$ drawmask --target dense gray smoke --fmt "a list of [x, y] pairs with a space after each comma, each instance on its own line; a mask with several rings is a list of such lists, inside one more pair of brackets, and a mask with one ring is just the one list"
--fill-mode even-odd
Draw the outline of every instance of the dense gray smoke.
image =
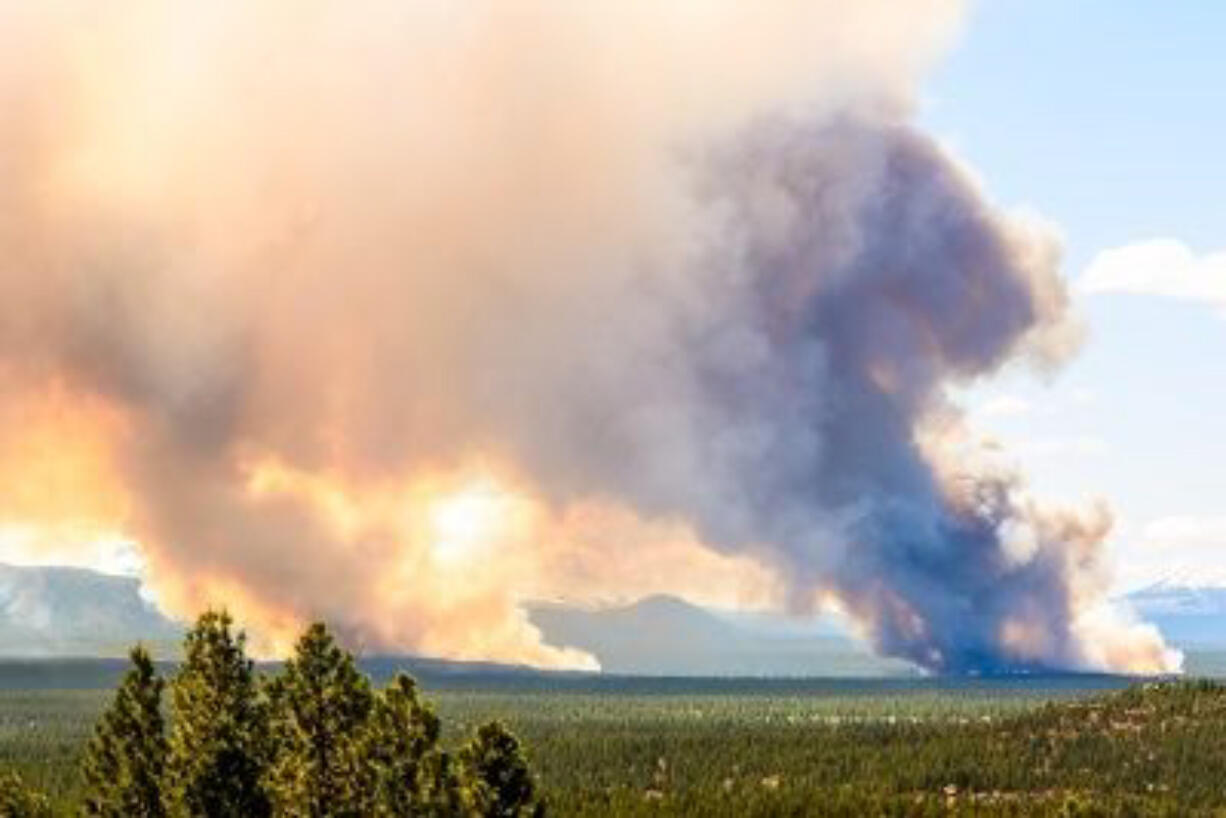
[[[713, 405], [724, 407], [726, 428], [750, 431], [757, 445], [742, 446], [722, 471], [735, 479], [746, 502], [730, 525], [722, 523], [728, 509], [710, 517], [716, 541], [750, 535], [736, 526], [750, 524], [758, 537], [782, 544], [794, 575], [830, 589], [865, 622], [881, 650], [944, 671], [993, 671], [1030, 665], [1077, 666], [1086, 663], [1073, 630], [1080, 574], [1069, 562], [1085, 534], [1049, 531], [1022, 506], [1011, 479], [995, 472], [975, 473], [973, 464], [943, 466], [941, 450], [924, 450], [924, 424], [956, 422], [943, 390], [953, 384], [984, 376], [1017, 354], [1057, 355], [1068, 341], [1064, 295], [1055, 276], [1055, 248], [986, 206], [973, 186], [932, 141], [902, 124], [837, 120], [828, 124], [766, 130], [730, 159], [737, 242], [721, 254], [741, 288], [747, 317], [741, 341], [760, 347], [750, 386], [719, 358], [703, 360], [702, 378]], [[1006, 547], [1011, 528], [1024, 527], [1037, 541], [1023, 560]]]
[[[626, 366], [627, 378], [595, 379], [568, 393], [568, 423], [546, 427], [561, 445], [517, 452], [535, 475], [562, 475], [557, 492], [609, 492], [655, 514], [679, 513], [696, 523], [703, 541], [730, 550], [766, 543], [775, 551], [794, 604], [805, 609], [825, 590], [858, 619], [880, 650], [946, 673], [1095, 666], [1077, 627], [1105, 521], [1039, 513], [1023, 496], [1018, 478], [992, 467], [941, 462], [962, 435], [957, 412], [946, 399], [946, 388], [990, 374], [1016, 356], [1049, 364], [1066, 352], [1077, 335], [1067, 320], [1065, 294], [1056, 275], [1057, 250], [1049, 239], [985, 205], [977, 189], [931, 140], [898, 121], [846, 115], [808, 123], [774, 122], [756, 128], [702, 169], [703, 191], [717, 223], [687, 278], [703, 282], [702, 311], [675, 310], [663, 341]], [[943, 449], [923, 445], [928, 428], [938, 427]], [[1144, 654], [1159, 647], [1144, 635], [1135, 646]], [[599, 334], [603, 322], [592, 315], [588, 330]], [[510, 439], [531, 439], [521, 428]]]
[[160, 603], [185, 616], [208, 604], [230, 606], [276, 651], [307, 617], [327, 617], [357, 645], [557, 665], [590, 665], [589, 656], [543, 644], [518, 605], [531, 596], [607, 597], [670, 591], [710, 600], [718, 594], [808, 613], [827, 603], [841, 606], [879, 649], [937, 671], [975, 672], [1058, 667], [1165, 670], [1173, 660], [1154, 631], [1104, 615], [1100, 547], [1107, 515], [1043, 511], [964, 427], [948, 393], [1018, 359], [1051, 366], [1074, 346], [1055, 245], [1045, 228], [991, 207], [966, 172], [910, 122], [914, 84], [957, 24], [960, 2], [792, 0], [693, 3], [497, 0], [471, 3], [125, 2], [104, 10], [84, 0], [45, 8], [0, 1], [0, 101], [12, 115], [0, 127], [0, 541], [58, 557], [88, 533], [134, 541]]

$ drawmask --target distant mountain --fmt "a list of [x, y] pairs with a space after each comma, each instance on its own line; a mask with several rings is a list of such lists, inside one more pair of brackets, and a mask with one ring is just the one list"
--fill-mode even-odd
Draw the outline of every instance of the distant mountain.
[[67, 567], [22, 567], [0, 564], [0, 657], [122, 656], [133, 643], [143, 641], [157, 653], [165, 655], [177, 645], [183, 630], [140, 596], [138, 579]]
[[[594, 609], [560, 604], [534, 604], [529, 614], [551, 644], [577, 647], [596, 655], [606, 673], [684, 676], [877, 676], [911, 672], [909, 665], [875, 658], [829, 619], [804, 622], [767, 614], [708, 610], [670, 596], [653, 596], [624, 607]], [[143, 642], [164, 658], [176, 657], [183, 628], [141, 597], [139, 579], [65, 567], [22, 567], [0, 564], [0, 659], [36, 659], [74, 657], [122, 657], [134, 642]], [[413, 657], [367, 657], [372, 672], [409, 663], [415, 671], [428, 676], [521, 673], [523, 669]], [[87, 666], [108, 679], [119, 667], [95, 663]], [[26, 664], [11, 664], [8, 673], [24, 679]], [[35, 662], [30, 673], [47, 673], [45, 666]]]
[[1158, 582], [1128, 594], [1125, 599], [1141, 618], [1156, 625], [1168, 640], [1181, 648], [1218, 650], [1226, 649], [1226, 585], [1192, 584], [1187, 578], [1179, 577]]
[[630, 605], [595, 609], [560, 603], [537, 603], [529, 606], [529, 615], [551, 645], [579, 648], [596, 656], [605, 672], [623, 674], [696, 676], [878, 676], [915, 673], [911, 664], [876, 657], [827, 620], [801, 624], [781, 616], [710, 611], [673, 596], [650, 596]]
[[[914, 667], [904, 662], [875, 657], [834, 618], [800, 620], [768, 613], [708, 609], [662, 594], [627, 605], [594, 608], [562, 603], [532, 603], [528, 614], [551, 645], [579, 648], [597, 657], [605, 673], [664, 676], [874, 676], [915, 675]], [[141, 596], [139, 579], [65, 567], [22, 567], [0, 564], [0, 658], [122, 657], [134, 642], [145, 642], [158, 656], [176, 657], [183, 626], [167, 618]], [[1226, 652], [1226, 581], [1215, 585], [1203, 577], [1174, 576], [1131, 593], [1122, 599], [1144, 620], [1154, 623], [1172, 644], [1191, 652]], [[415, 658], [414, 669], [430, 675], [509, 670], [500, 666], [483, 666]], [[386, 661], [402, 664], [407, 659], [398, 657]], [[383, 660], [373, 657], [368, 660], [378, 667]]]
[[[555, 689], [561, 686], [581, 687], [588, 679], [588, 687], [607, 678], [592, 674], [544, 671], [522, 666], [483, 662], [471, 662], [401, 656], [358, 657], [358, 667], [378, 685], [387, 684], [397, 672], [407, 672], [430, 689]], [[127, 658], [84, 656], [62, 657], [44, 655], [36, 657], [0, 657], [0, 690], [75, 689], [110, 689], [116, 686], [130, 666]], [[277, 673], [284, 666], [280, 663], [263, 661], [256, 664], [258, 672]], [[177, 657], [156, 662], [163, 675], [174, 674]]]

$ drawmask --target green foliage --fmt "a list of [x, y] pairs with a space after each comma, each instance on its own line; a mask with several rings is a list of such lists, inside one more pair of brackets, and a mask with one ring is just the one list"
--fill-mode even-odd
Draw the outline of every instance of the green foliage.
[[[1226, 687], [1207, 682], [1147, 684], [1106, 695], [1081, 687], [1077, 679], [892, 684], [869, 696], [854, 686], [701, 683], [679, 691], [675, 681], [622, 683], [597, 677], [584, 692], [544, 691], [539, 680], [502, 680], [480, 690], [461, 678], [439, 696], [439, 717], [407, 676], [377, 694], [321, 627], [307, 633], [292, 661], [269, 685], [270, 697], [256, 684], [236, 684], [271, 712], [267, 786], [285, 785], [290, 794], [323, 790], [311, 777], [327, 771], [332, 800], [276, 798], [275, 814], [299, 816], [517, 816], [533, 815], [546, 799], [553, 814], [572, 816], [868, 816], [1226, 816]], [[106, 703], [93, 693], [0, 691], [0, 764], [49, 794], [54, 815], [68, 815], [87, 795], [100, 815], [157, 815], [158, 800], [145, 798], [146, 810], [116, 806], [135, 778], [120, 760], [155, 755], [131, 752], [136, 745], [156, 745], [162, 729], [130, 730], [126, 725], [155, 723], [158, 681], [146, 659], [136, 662], [90, 743], [87, 787], [68, 774], [91, 720]], [[208, 655], [230, 657], [219, 666], [249, 671], [240, 643], [217, 618], [196, 627]], [[43, 805], [14, 780], [0, 779], [0, 818]], [[517, 740], [492, 718], [502, 718], [533, 747], [530, 773]], [[173, 807], [176, 772], [151, 786]], [[221, 684], [184, 667], [176, 679]], [[172, 725], [188, 707], [175, 698]], [[231, 683], [248, 675], [216, 673]]]
[[52, 815], [50, 803], [46, 796], [27, 787], [19, 774], [12, 772], [0, 773], [0, 818], [48, 818]]
[[364, 774], [361, 755], [360, 738], [374, 702], [369, 680], [359, 672], [351, 655], [340, 648], [322, 623], [312, 624], [297, 643], [294, 656], [287, 662], [283, 673], [270, 683], [269, 692], [273, 707], [272, 734], [276, 750], [269, 777], [274, 815], [298, 818], [359, 818], [368, 809], [370, 796], [363, 785], [370, 777]]
[[476, 814], [486, 818], [521, 818], [544, 815], [544, 804], [536, 798], [536, 786], [530, 769], [522, 753], [518, 739], [497, 720], [481, 726], [474, 737], [459, 753], [460, 776]]
[[[87, 815], [142, 818], [367, 818], [541, 815], [540, 800], [516, 739], [498, 725], [487, 725], [461, 754], [459, 765], [440, 746], [441, 721], [409, 676], [399, 673], [385, 690], [373, 694], [370, 681], [320, 623], [305, 631], [282, 672], [261, 682], [245, 652], [245, 638], [225, 612], [207, 612], [186, 635], [183, 661], [172, 682], [170, 740], [161, 712], [163, 685], [146, 650], [133, 649], [131, 667], [97, 724], [81, 765], [84, 782], [82, 812]], [[0, 779], [0, 818], [50, 815], [48, 802], [26, 788], [15, 773]], [[0, 710], [0, 761], [4, 753], [4, 712]], [[59, 792], [71, 790], [56, 776]]]
[[363, 774], [368, 777], [365, 790], [369, 795], [368, 814], [378, 816], [429, 816], [458, 814], [460, 803], [458, 784], [451, 772], [450, 760], [439, 747], [440, 721], [433, 708], [421, 700], [414, 680], [404, 674], [398, 674], [387, 688], [377, 696], [359, 743], [359, 753]]
[[268, 712], [250, 662], [245, 653], [245, 634], [232, 631], [232, 619], [224, 612], [208, 612], [201, 616], [184, 640], [184, 660], [172, 684], [173, 721], [167, 770], [166, 804], [171, 815], [199, 818], [260, 818], [270, 813], [270, 803], [263, 786], [271, 749], [268, 739]]
[[167, 749], [161, 706], [163, 682], [157, 675], [150, 657], [142, 647], [136, 647], [130, 653], [132, 665], [118, 689], [110, 707], [103, 715], [88, 746], [83, 769], [88, 788], [82, 811], [87, 815], [121, 818], [160, 818], [165, 815], [162, 798]]

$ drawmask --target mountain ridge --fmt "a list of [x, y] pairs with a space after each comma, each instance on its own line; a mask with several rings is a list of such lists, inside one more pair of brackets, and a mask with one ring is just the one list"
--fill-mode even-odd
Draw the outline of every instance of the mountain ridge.
[[157, 647], [179, 642], [183, 627], [162, 614], [140, 594], [141, 582], [133, 577], [107, 574], [88, 569], [62, 566], [21, 566], [0, 564], [0, 657], [39, 657], [81, 655], [102, 656], [123, 656], [134, 641], [142, 641]]
[[[741, 611], [702, 607], [675, 596], [653, 595], [628, 604], [584, 605], [555, 601], [528, 602], [524, 607], [548, 644], [581, 649], [597, 657], [605, 673], [659, 676], [877, 676], [915, 673], [907, 663], [877, 657], [852, 637], [844, 625], [832, 617], [798, 619], [763, 611]], [[163, 656], [176, 656], [184, 626], [163, 614], [141, 594], [141, 582], [136, 577], [106, 574], [81, 567], [0, 565], [0, 658], [123, 657], [133, 642], [141, 641]], [[1116, 599], [1156, 625], [1176, 647], [1199, 650], [1226, 650], [1226, 586], [1190, 585], [1178, 577], [1167, 577]]]
[[670, 595], [652, 595], [628, 604], [594, 607], [555, 602], [528, 604], [529, 618], [551, 645], [581, 649], [595, 656], [606, 673], [660, 676], [769, 676], [792, 677], [821, 676], [886, 676], [915, 674], [915, 669], [906, 662], [878, 657], [826, 620], [801, 623], [776, 615], [711, 610]]

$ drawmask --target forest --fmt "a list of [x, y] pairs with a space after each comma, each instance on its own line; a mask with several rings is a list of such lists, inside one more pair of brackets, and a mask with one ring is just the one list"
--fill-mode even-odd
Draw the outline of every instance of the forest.
[[[534, 794], [534, 781], [514, 736], [495, 720], [480, 726], [470, 740], [453, 753], [439, 747], [440, 720], [407, 674], [398, 674], [386, 688], [377, 692], [321, 622], [313, 625], [299, 638], [292, 656], [277, 675], [260, 677], [245, 650], [245, 634], [235, 631], [226, 612], [207, 612], [185, 636], [183, 661], [168, 684], [159, 674], [148, 652], [139, 646], [131, 650], [131, 666], [96, 725], [79, 761], [79, 814], [107, 818], [162, 818], [166, 816], [285, 816], [355, 818], [366, 816], [544, 816], [544, 805]], [[0, 814], [8, 818], [42, 818], [66, 807], [26, 784], [19, 773], [11, 770], [0, 776]]]
[[790, 816], [941, 815], [1012, 816], [1223, 815], [1226, 806], [1226, 687], [1211, 681], [1150, 681], [1069, 677], [864, 683], [772, 680], [631, 680], [530, 676], [493, 683], [439, 684], [428, 698], [408, 675], [387, 670], [378, 686], [320, 624], [308, 629], [285, 664], [253, 665], [228, 617], [216, 612], [202, 617], [187, 636], [181, 663], [155, 665], [140, 648], [115, 691], [0, 691], [0, 816], [504, 816], [553, 815]]

